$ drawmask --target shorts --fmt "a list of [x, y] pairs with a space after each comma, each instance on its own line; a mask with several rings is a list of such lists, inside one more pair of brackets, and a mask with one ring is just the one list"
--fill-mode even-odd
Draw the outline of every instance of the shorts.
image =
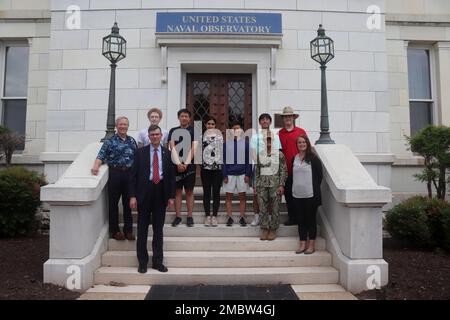
[[183, 186], [185, 190], [193, 190], [195, 185], [195, 180], [196, 176], [195, 172], [192, 172], [192, 173], [188, 175], [184, 178], [180, 180], [176, 181], [176, 189], [183, 189]]
[[233, 176], [229, 175], [228, 178], [228, 182], [227, 184], [223, 183], [223, 188], [224, 192], [229, 193], [242, 193], [246, 192], [248, 188], [248, 184], [246, 183], [245, 182], [245, 175]]

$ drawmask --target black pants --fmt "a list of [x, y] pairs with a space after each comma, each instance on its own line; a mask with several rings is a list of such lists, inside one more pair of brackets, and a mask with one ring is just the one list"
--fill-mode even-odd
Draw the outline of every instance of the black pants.
[[298, 207], [296, 210], [296, 207], [292, 193], [293, 177], [289, 175], [285, 183], [284, 194], [285, 197], [288, 214], [288, 218], [290, 222], [297, 224], [298, 222], [297, 215], [298, 217], [297, 213]]
[[293, 197], [294, 205], [297, 211], [298, 230], [299, 234], [300, 241], [315, 240], [317, 233], [317, 228], [316, 217], [317, 207], [315, 204], [314, 198], [297, 198]]
[[165, 220], [166, 208], [165, 204], [163, 202], [163, 182], [162, 180], [156, 185], [152, 183], [149, 191], [151, 195], [147, 201], [147, 203], [141, 204], [138, 208], [137, 250], [137, 257], [140, 265], [147, 265], [149, 259], [147, 246], [148, 230], [151, 220], [152, 224], [153, 235], [152, 244], [152, 249], [153, 253], [152, 260], [153, 266], [160, 266], [163, 262], [163, 229]]
[[109, 230], [112, 235], [120, 231], [119, 227], [118, 206], [119, 199], [122, 197], [123, 212], [124, 218], [124, 224], [123, 233], [132, 233], [132, 216], [131, 209], [129, 205], [130, 198], [129, 193], [129, 170], [125, 170], [115, 169], [111, 167], [109, 168], [108, 191], [109, 215]]
[[201, 177], [203, 189], [203, 203], [205, 214], [206, 216], [210, 216], [210, 212], [211, 192], [212, 190], [213, 200], [213, 215], [217, 216], [219, 208], [220, 202], [220, 190], [223, 180], [222, 171], [218, 170], [209, 170], [201, 169]]

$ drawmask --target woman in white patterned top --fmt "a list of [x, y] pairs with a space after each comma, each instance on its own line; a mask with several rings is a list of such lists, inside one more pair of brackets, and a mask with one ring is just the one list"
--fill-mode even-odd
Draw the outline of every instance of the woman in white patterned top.
[[[216, 120], [213, 116], [208, 116], [205, 122], [206, 130], [202, 138], [202, 154], [201, 177], [204, 195], [203, 200], [204, 209], [206, 217], [205, 222], [205, 226], [217, 226], [217, 216], [220, 203], [220, 190], [222, 183], [222, 164], [223, 138], [221, 132], [216, 127]], [[210, 212], [211, 193], [212, 191], [213, 203], [213, 211], [212, 218]]]

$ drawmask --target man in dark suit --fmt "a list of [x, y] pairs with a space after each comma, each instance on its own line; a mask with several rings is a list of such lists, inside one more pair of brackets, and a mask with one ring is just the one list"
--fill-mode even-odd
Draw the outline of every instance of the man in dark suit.
[[152, 268], [162, 272], [167, 272], [168, 270], [163, 264], [163, 229], [166, 211], [167, 206], [172, 207], [174, 203], [176, 184], [175, 180], [176, 168], [171, 159], [171, 155], [170, 151], [161, 145], [162, 132], [159, 126], [155, 125], [151, 125], [148, 130], [150, 145], [137, 150], [131, 171], [130, 182], [130, 207], [138, 210], [137, 249], [137, 256], [139, 263], [138, 273], [147, 273], [147, 266], [149, 258], [147, 248], [148, 228], [151, 220], [152, 222], [153, 235], [152, 246], [153, 253], [152, 260]]

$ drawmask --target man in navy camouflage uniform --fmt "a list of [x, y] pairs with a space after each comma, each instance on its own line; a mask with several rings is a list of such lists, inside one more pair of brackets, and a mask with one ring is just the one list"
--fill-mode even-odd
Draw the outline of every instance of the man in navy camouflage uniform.
[[[105, 162], [109, 167], [108, 190], [109, 212], [109, 227], [110, 237], [119, 240], [135, 240], [132, 227], [132, 213], [129, 205], [130, 199], [128, 187], [130, 170], [132, 166], [137, 145], [135, 139], [127, 135], [129, 124], [127, 117], [118, 117], [116, 121], [116, 126], [117, 132], [109, 139], [104, 142], [99, 152], [92, 169], [92, 174], [97, 175], [100, 167]], [[118, 203], [121, 196], [122, 198], [124, 220], [123, 232], [120, 232], [118, 214]]]
[[[279, 226], [279, 213], [281, 198], [284, 192], [284, 187], [287, 176], [287, 168], [284, 155], [279, 149], [279, 144], [275, 143], [275, 134], [266, 129], [262, 135], [262, 140], [265, 141], [265, 150], [261, 150], [259, 154], [255, 172], [256, 176], [256, 188], [257, 200], [260, 208], [261, 216], [261, 221], [260, 223], [262, 232], [260, 240], [275, 240], [277, 230]], [[269, 206], [272, 209], [269, 215]], [[275, 147], [271, 147], [274, 143]]]

